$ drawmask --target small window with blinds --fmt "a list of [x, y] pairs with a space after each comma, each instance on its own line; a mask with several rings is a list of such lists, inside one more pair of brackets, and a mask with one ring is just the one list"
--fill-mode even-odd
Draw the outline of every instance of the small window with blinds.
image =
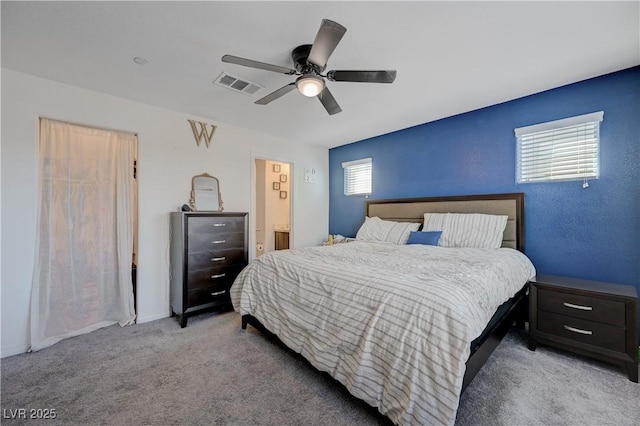
[[364, 159], [357, 160], [341, 163], [344, 170], [344, 194], [348, 196], [353, 195], [367, 195], [371, 194], [372, 182], [372, 158], [366, 158]]
[[599, 178], [599, 127], [604, 115], [602, 111], [593, 113], [515, 129], [517, 141], [516, 156], [516, 180], [517, 184], [574, 180], [584, 180], [584, 187], [588, 187], [587, 180]]

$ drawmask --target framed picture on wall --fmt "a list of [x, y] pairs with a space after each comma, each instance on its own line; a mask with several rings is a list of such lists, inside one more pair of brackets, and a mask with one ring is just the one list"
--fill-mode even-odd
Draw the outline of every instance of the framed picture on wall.
[[285, 174], [281, 174], [280, 177], [280, 182], [287, 182], [287, 175]]
[[282, 199], [286, 199], [287, 197], [287, 191], [280, 191], [280, 198]]
[[273, 172], [279, 172], [281, 171], [281, 167], [280, 164], [273, 164]]
[[280, 188], [280, 182], [273, 182], [273, 190], [279, 190]]

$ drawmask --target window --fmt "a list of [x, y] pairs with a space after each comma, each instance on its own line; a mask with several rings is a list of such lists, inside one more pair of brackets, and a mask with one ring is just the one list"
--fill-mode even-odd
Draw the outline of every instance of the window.
[[370, 157], [363, 159], [341, 163], [344, 170], [344, 195], [366, 195], [371, 194], [372, 170], [372, 161]]
[[603, 111], [515, 129], [517, 141], [516, 156], [516, 180], [518, 184], [570, 180], [585, 180], [584, 187], [588, 186], [587, 179], [599, 177], [599, 125], [603, 118]]

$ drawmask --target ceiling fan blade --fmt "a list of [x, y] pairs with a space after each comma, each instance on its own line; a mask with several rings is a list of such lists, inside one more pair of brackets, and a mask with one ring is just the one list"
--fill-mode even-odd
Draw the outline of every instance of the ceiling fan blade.
[[327, 78], [332, 81], [357, 82], [382, 83], [393, 83], [396, 77], [396, 70], [390, 70], [366, 71], [344, 70], [334, 70], [327, 73]]
[[243, 58], [231, 55], [224, 55], [221, 60], [224, 62], [235, 64], [248, 67], [254, 68], [286, 74], [291, 75], [296, 74], [296, 71], [293, 69], [285, 67], [261, 62]]
[[323, 90], [317, 97], [321, 102], [324, 107], [329, 114], [329, 115], [333, 115], [338, 113], [342, 111], [341, 107], [337, 103], [335, 99], [326, 85]]
[[295, 89], [295, 83], [291, 83], [282, 87], [260, 99], [254, 102], [256, 103], [254, 104], [265, 105], [281, 97], [286, 94]]
[[346, 28], [335, 22], [327, 19], [323, 19], [322, 22], [312, 46], [307, 60], [308, 62], [321, 68], [325, 68], [328, 59], [345, 33], [346, 32]]

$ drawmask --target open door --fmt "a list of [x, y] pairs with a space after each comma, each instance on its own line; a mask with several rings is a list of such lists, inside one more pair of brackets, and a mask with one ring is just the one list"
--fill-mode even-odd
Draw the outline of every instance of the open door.
[[255, 159], [256, 178], [255, 183], [255, 258], [274, 250], [290, 248], [291, 234], [291, 212], [292, 194], [291, 187], [292, 165], [286, 162], [263, 159]]

